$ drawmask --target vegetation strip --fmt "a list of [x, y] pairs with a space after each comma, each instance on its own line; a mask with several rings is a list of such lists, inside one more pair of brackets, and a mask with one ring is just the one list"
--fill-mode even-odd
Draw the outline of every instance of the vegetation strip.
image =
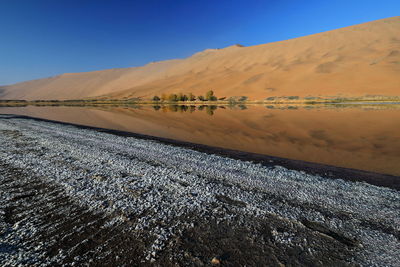
[[159, 105], [210, 105], [229, 105], [252, 104], [265, 104], [280, 105], [284, 104], [307, 105], [329, 104], [336, 105], [374, 104], [391, 105], [400, 105], [400, 96], [381, 96], [343, 97], [320, 97], [278, 96], [266, 97], [265, 99], [251, 100], [246, 96], [218, 97], [214, 95], [214, 91], [211, 90], [206, 92], [205, 96], [200, 95], [196, 96], [191, 93], [186, 94], [180, 93], [163, 94], [160, 96], [156, 95], [148, 99], [142, 98], [107, 99], [81, 99], [59, 100], [33, 100], [3, 99], [0, 100], [0, 106], [26, 106], [30, 105], [35, 106], [81, 106], [104, 105], [142, 105], [146, 104]]

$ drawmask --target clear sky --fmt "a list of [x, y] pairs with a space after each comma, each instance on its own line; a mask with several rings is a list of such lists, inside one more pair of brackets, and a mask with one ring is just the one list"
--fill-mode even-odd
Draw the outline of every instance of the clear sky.
[[150, 0], [123, 1], [111, 0], [0, 0], [0, 85], [50, 76], [68, 72], [79, 72], [122, 67], [140, 66], [152, 61], [187, 57], [196, 52], [209, 48], [221, 48], [238, 43], [247, 46], [288, 39], [361, 23], [373, 20], [400, 15], [400, 0], [382, 0], [378, 1], [364, 0], [270, 0]]

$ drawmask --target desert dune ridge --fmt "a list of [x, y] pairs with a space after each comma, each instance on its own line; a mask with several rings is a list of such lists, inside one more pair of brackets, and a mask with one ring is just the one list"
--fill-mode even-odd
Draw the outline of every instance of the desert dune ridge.
[[139, 98], [145, 100], [151, 99], [155, 95], [178, 93], [192, 93], [196, 95], [203, 95], [209, 90], [213, 90], [217, 97], [247, 96], [251, 100], [261, 100], [271, 97], [294, 96], [302, 97], [315, 96], [336, 96], [341, 98], [370, 95], [389, 96], [400, 96], [400, 17], [393, 17], [339, 29], [288, 40], [246, 47], [235, 45], [220, 49], [207, 49], [184, 59], [176, 59], [150, 63], [141, 67], [121, 68], [79, 73], [68, 73], [52, 77], [24, 82], [0, 87], [0, 99], [50, 100], [87, 99], [122, 99]]

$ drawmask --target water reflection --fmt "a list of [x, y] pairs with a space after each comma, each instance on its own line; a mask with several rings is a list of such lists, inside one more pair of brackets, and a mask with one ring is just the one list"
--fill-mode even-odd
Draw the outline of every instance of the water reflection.
[[0, 113], [12, 113], [106, 128], [121, 130], [203, 144], [287, 158], [371, 171], [396, 175], [400, 175], [400, 109], [392, 106], [387, 107], [380, 105], [362, 107], [346, 106], [333, 106], [255, 105], [234, 105], [230, 106], [210, 105], [144, 105], [138, 106], [64, 107], [44, 107], [0, 108]]
[[[215, 114], [216, 110], [221, 109], [234, 109], [245, 110], [248, 108], [247, 105], [243, 104], [238, 104], [234, 105], [181, 105], [153, 105], [152, 108], [156, 111], [162, 110], [164, 112], [181, 112], [181, 113], [185, 112], [192, 113], [196, 111], [201, 111], [206, 113], [206, 114], [211, 116]], [[297, 107], [287, 106], [285, 107], [280, 107], [280, 109], [297, 109]], [[141, 108], [144, 106], [138, 106], [136, 107], [130, 107], [133, 108]], [[266, 106], [267, 108], [271, 108], [270, 106]]]
[[[153, 105], [152, 108], [156, 111], [162, 110], [164, 112], [171, 112], [192, 113], [196, 111], [197, 110], [198, 111], [205, 112], [206, 114], [210, 116], [214, 115], [215, 111], [218, 109], [225, 109], [228, 107], [227, 106], [209, 105]], [[247, 108], [245, 105], [238, 105], [237, 107], [243, 110]], [[228, 106], [230, 108], [232, 109], [236, 107], [237, 106]]]

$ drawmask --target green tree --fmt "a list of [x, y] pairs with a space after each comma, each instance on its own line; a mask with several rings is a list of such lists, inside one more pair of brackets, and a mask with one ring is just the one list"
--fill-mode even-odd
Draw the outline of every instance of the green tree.
[[205, 99], [208, 100], [212, 100], [214, 94], [215, 93], [211, 90], [207, 92], [206, 95]]
[[160, 97], [156, 96], [154, 96], [153, 99], [153, 101], [160, 101]]
[[178, 96], [175, 94], [171, 94], [168, 96], [168, 100], [171, 101], [178, 101]]
[[188, 96], [188, 100], [191, 101], [195, 101], [196, 100], [196, 96], [191, 93], [189, 93]]

